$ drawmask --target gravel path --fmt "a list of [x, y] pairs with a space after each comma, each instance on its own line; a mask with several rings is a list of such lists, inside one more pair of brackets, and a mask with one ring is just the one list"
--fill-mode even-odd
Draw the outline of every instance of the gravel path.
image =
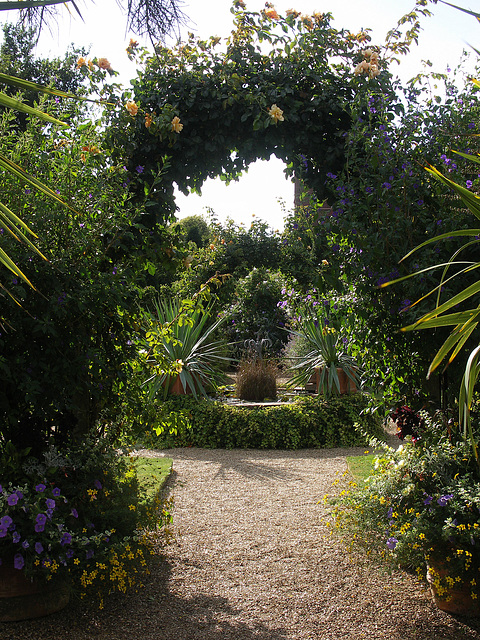
[[17, 623], [5, 623], [0, 627], [1, 637], [6, 640], [181, 640], [359, 640], [365, 638], [379, 640], [444, 640], [480, 639], [480, 622], [456, 618], [437, 610], [424, 587], [412, 577], [403, 573], [390, 575], [371, 565], [365, 557], [352, 558], [328, 532], [322, 519], [326, 509], [317, 502], [332, 489], [332, 483], [346, 468], [345, 455], [361, 453], [363, 449], [306, 450], [289, 452], [262, 451], [179, 449], [150, 455], [166, 455], [174, 459], [174, 475], [169, 485], [175, 497], [174, 517], [177, 541], [156, 564], [142, 591], [129, 597], [111, 597], [102, 612], [77, 605], [41, 620]]

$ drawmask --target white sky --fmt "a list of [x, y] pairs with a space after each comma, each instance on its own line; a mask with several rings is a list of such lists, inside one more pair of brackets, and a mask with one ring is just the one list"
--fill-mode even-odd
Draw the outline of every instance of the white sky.
[[[207, 180], [202, 190], [202, 197], [192, 194], [186, 197], [178, 193], [177, 204], [180, 208], [179, 217], [206, 213], [206, 207], [211, 207], [220, 221], [230, 217], [238, 223], [250, 224], [253, 214], [267, 222], [274, 229], [282, 229], [284, 212], [278, 200], [282, 200], [289, 209], [293, 203], [293, 184], [284, 178], [282, 161], [273, 159], [268, 162], [256, 162], [240, 180], [227, 186], [219, 180]], [[45, 32], [40, 38], [39, 55], [62, 55], [70, 43], [80, 46], [91, 46], [91, 56], [107, 57], [115, 69], [121, 72], [122, 83], [126, 84], [135, 74], [135, 66], [128, 61], [125, 50], [130, 38], [140, 39], [125, 31], [126, 19], [121, 15], [115, 0], [83, 0], [80, 4], [85, 22], [65, 12], [65, 19], [50, 33]], [[480, 26], [474, 18], [443, 4], [429, 6], [434, 15], [423, 19], [424, 30], [420, 38], [420, 43], [398, 69], [402, 79], [408, 79], [422, 70], [422, 60], [429, 59], [434, 65], [434, 70], [444, 72], [449, 64], [452, 68], [458, 63], [463, 49], [468, 48], [468, 43], [480, 49]], [[281, 15], [290, 7], [309, 15], [315, 11], [332, 13], [335, 27], [357, 31], [361, 28], [372, 28], [373, 43], [382, 44], [386, 34], [396, 23], [398, 19], [413, 8], [415, 0], [279, 0], [273, 4]], [[182, 32], [193, 31], [203, 38], [211, 36], [227, 37], [232, 28], [231, 4], [229, 0], [196, 0], [183, 3], [183, 11], [191, 22]], [[479, 0], [452, 0], [455, 3], [480, 12]], [[248, 10], [259, 11], [266, 5], [263, 0], [246, 0]], [[11, 11], [13, 21], [16, 15]]]

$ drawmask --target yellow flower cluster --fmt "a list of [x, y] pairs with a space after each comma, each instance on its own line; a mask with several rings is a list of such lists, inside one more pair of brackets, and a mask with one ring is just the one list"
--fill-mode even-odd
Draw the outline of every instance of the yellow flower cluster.
[[375, 50], [367, 49], [363, 53], [365, 59], [360, 62], [355, 69], [354, 72], [355, 75], [366, 75], [370, 78], [374, 78], [380, 74], [380, 71], [378, 63], [378, 54]]

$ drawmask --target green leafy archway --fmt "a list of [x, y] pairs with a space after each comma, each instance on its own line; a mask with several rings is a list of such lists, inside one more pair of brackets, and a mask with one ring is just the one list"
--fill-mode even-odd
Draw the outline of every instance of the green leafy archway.
[[138, 57], [142, 66], [116, 131], [114, 142], [126, 150], [131, 175], [137, 181], [140, 195], [147, 195], [147, 214], [159, 223], [168, 219], [175, 212], [174, 183], [184, 194], [191, 190], [199, 192], [207, 177], [234, 180], [256, 159], [269, 159], [272, 154], [285, 161], [288, 175], [297, 175], [322, 198], [325, 194], [326, 173], [340, 171], [344, 162], [344, 143], [353, 117], [372, 116], [367, 97], [392, 92], [390, 77], [376, 49], [368, 47], [369, 35], [364, 32], [353, 34], [346, 30], [338, 31], [330, 25], [331, 14], [302, 15], [294, 10], [281, 18], [272, 6], [259, 13], [246, 12], [242, 0], [235, 0], [233, 9], [234, 29], [226, 40], [215, 37], [202, 41], [190, 34], [188, 41], [171, 49], [158, 45], [153, 57], [132, 42], [128, 54]]

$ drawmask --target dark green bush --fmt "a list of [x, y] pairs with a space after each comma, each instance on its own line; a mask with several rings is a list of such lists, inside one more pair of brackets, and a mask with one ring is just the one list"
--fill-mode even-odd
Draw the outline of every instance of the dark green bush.
[[[205, 399], [196, 400], [190, 397], [175, 397], [167, 401], [168, 410], [187, 409], [190, 413], [190, 428], [181, 430], [175, 435], [163, 434], [159, 437], [154, 435], [150, 436], [147, 445], [159, 448], [182, 447], [188, 446], [230, 449], [236, 448], [277, 449], [325, 448], [366, 445], [366, 438], [361, 435], [361, 431], [366, 431], [372, 435], [379, 435], [380, 427], [378, 420], [371, 415], [361, 411], [368, 405], [368, 397], [362, 394], [355, 394], [326, 400], [317, 396], [298, 398], [295, 402], [283, 405], [250, 409]], [[359, 425], [359, 430], [355, 429], [355, 424]]]

